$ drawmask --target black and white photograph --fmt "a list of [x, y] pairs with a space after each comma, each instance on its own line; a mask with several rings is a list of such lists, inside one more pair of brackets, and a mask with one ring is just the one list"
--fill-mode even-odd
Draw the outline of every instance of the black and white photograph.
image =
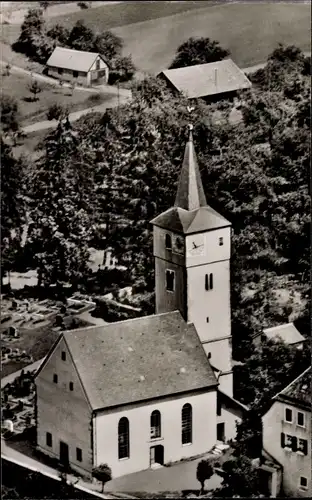
[[218, 0], [12, 1], [0, 2], [1, 146], [1, 490], [3, 500], [141, 500], [145, 499], [312, 498], [311, 421], [311, 1]]

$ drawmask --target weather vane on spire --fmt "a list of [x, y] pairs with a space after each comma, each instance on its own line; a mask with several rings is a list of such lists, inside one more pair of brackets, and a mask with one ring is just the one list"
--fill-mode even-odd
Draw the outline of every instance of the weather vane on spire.
[[[187, 106], [187, 111], [188, 111], [190, 115], [190, 119], [191, 117], [191, 115], [192, 111], [196, 108], [189, 106]], [[190, 122], [188, 125], [189, 129], [189, 133], [191, 133], [193, 129], [193, 124]]]

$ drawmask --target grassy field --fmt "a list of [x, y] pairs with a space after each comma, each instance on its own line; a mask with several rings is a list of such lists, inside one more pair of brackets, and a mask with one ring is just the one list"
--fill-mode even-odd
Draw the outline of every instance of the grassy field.
[[[131, 54], [139, 71], [155, 73], [167, 67], [173, 58], [178, 46], [190, 36], [204, 36], [220, 41], [221, 45], [230, 49], [234, 61], [243, 68], [263, 62], [279, 42], [286, 44], [295, 44], [305, 51], [311, 50], [310, 29], [310, 21], [311, 15], [309, 3], [264, 2], [260, 3], [229, 3], [204, 0], [191, 2], [130, 2], [103, 6], [63, 16], [54, 17], [46, 21], [48, 25], [60, 23], [70, 28], [78, 19], [83, 18], [86, 24], [96, 31], [111, 29], [124, 39], [124, 54]], [[19, 25], [3, 25], [0, 40], [11, 44], [19, 35]]]
[[131, 53], [135, 64], [142, 71], [156, 73], [168, 67], [179, 45], [191, 36], [203, 36], [218, 40], [222, 45], [230, 50], [232, 59], [242, 68], [254, 65], [265, 61], [268, 55], [276, 47], [278, 43], [293, 44], [305, 51], [311, 50], [310, 27], [311, 12], [309, 4], [291, 4], [270, 2], [255, 4], [238, 3], [232, 4], [216, 5], [191, 11], [160, 19], [125, 26], [112, 30], [124, 39], [125, 53]]
[[23, 74], [17, 74], [12, 72], [9, 76], [2, 77], [2, 94], [14, 97], [18, 100], [21, 117], [21, 125], [24, 126], [40, 121], [46, 120], [46, 114], [49, 107], [56, 102], [61, 105], [69, 108], [70, 112], [76, 111], [103, 103], [107, 98], [111, 98], [111, 95], [99, 94], [96, 103], [92, 100], [94, 95], [78, 89], [75, 89], [72, 96], [70, 89], [66, 88], [54, 87], [48, 83], [39, 82], [43, 91], [38, 95], [39, 99], [34, 102], [28, 101], [32, 96], [28, 89], [31, 78]]

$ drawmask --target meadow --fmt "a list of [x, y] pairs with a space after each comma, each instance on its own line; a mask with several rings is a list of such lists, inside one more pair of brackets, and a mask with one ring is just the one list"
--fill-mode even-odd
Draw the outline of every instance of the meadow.
[[[124, 40], [124, 55], [132, 54], [134, 62], [140, 72], [156, 73], [168, 67], [179, 45], [191, 36], [203, 36], [218, 40], [222, 45], [230, 50], [233, 60], [242, 68], [264, 62], [271, 51], [280, 43], [296, 45], [304, 51], [311, 51], [310, 26], [311, 13], [309, 2], [268, 2], [246, 3], [238, 2], [230, 3], [222, 1], [218, 2], [203, 0], [204, 1], [171, 2], [124, 2], [95, 8], [66, 15], [46, 19], [48, 27], [59, 23], [69, 28], [81, 19], [95, 31], [112, 30]], [[19, 25], [2, 25], [1, 41], [10, 44], [19, 36]]]
[[[37, 101], [31, 101], [32, 95], [28, 89], [31, 79], [28, 75], [12, 73], [8, 76], [2, 76], [2, 82], [1, 86], [3, 95], [9, 95], [15, 98], [18, 102], [21, 120], [21, 126], [25, 126], [39, 121], [43, 121], [47, 119], [46, 115], [48, 110], [51, 105], [57, 103], [69, 109], [72, 112], [94, 106], [93, 95], [82, 90], [76, 89], [72, 93], [69, 88], [61, 88], [56, 85], [54, 86], [48, 83], [39, 83], [42, 90], [37, 96]], [[96, 106], [111, 98], [111, 95], [103, 94], [97, 94]]]
[[232, 59], [242, 68], [255, 65], [264, 62], [269, 54], [275, 49], [278, 43], [282, 43], [286, 45], [296, 45], [304, 51], [311, 51], [310, 23], [311, 19], [310, 4], [293, 4], [269, 2], [251, 4], [239, 3], [215, 5], [178, 14], [172, 16], [119, 27], [112, 30], [124, 40], [124, 54], [132, 54], [135, 65], [143, 72], [157, 73], [168, 67], [175, 54], [177, 47], [191, 36], [203, 36], [218, 40], [222, 46], [230, 50]]

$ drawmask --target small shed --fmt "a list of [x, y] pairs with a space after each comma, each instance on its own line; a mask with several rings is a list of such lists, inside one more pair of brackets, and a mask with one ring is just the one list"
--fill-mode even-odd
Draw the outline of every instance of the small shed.
[[178, 68], [165, 70], [158, 74], [158, 78], [166, 82], [168, 88], [175, 92], [184, 94], [187, 98], [192, 99], [203, 98], [209, 101], [214, 101], [226, 98], [234, 98], [238, 91], [250, 88], [252, 84], [242, 70], [230, 59], [226, 59], [221, 61]]
[[303, 345], [306, 340], [300, 333], [297, 329], [293, 323], [289, 323], [281, 325], [265, 329], [264, 329], [262, 334], [258, 334], [253, 337], [253, 341], [255, 345], [261, 345], [261, 337], [263, 336], [270, 340], [282, 340], [285, 344], [292, 345], [298, 348], [298, 349], [302, 349]]
[[46, 64], [48, 75], [53, 77], [87, 86], [91, 86], [95, 84], [104, 84], [108, 82], [109, 72], [109, 68], [102, 56], [98, 53], [81, 51], [60, 47], [56, 47], [48, 60]]

